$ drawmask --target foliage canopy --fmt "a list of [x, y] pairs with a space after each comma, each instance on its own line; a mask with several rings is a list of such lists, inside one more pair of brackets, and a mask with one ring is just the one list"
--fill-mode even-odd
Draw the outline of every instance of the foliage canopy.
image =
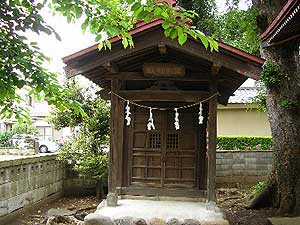
[[23, 99], [18, 90], [23, 88], [27, 88], [30, 95], [39, 99], [44, 98], [51, 104], [53, 104], [60, 109], [73, 108], [80, 112], [80, 106], [75, 102], [67, 102], [64, 97], [67, 91], [61, 87], [57, 79], [57, 74], [47, 71], [43, 66], [44, 61], [49, 60], [46, 56], [40, 52], [36, 42], [31, 42], [25, 37], [24, 32], [30, 30], [37, 33], [55, 34], [59, 39], [59, 37], [51, 27], [47, 25], [40, 14], [43, 4], [27, 0], [9, 0], [0, 2], [0, 90], [0, 103], [1, 107], [0, 112], [2, 117], [11, 117], [15, 114], [15, 118], [20, 120], [25, 117], [29, 117], [29, 112], [24, 109]]
[[43, 98], [60, 110], [70, 109], [74, 109], [77, 114], [84, 114], [77, 101], [67, 101], [65, 97], [68, 91], [60, 85], [57, 78], [57, 74], [49, 71], [43, 67], [43, 63], [49, 59], [42, 53], [36, 43], [26, 39], [25, 32], [30, 31], [37, 33], [53, 34], [60, 40], [59, 36], [52, 27], [48, 26], [41, 15], [41, 9], [47, 4], [55, 11], [65, 16], [69, 22], [83, 18], [84, 20], [81, 26], [83, 30], [89, 29], [92, 33], [96, 35], [96, 41], [100, 41], [99, 48], [111, 48], [110, 42], [104, 38], [118, 36], [122, 37], [122, 43], [125, 48], [134, 46], [132, 38], [128, 31], [133, 28], [135, 23], [139, 20], [149, 22], [154, 19], [164, 19], [163, 26], [166, 36], [177, 40], [182, 45], [186, 42], [188, 35], [200, 40], [206, 48], [210, 47], [211, 50], [217, 50], [217, 43], [211, 38], [206, 36], [194, 27], [189, 25], [190, 19], [196, 17], [197, 13], [179, 8], [174, 8], [170, 7], [165, 3], [155, 3], [151, 0], [144, 1], [140, 0], [105, 0], [101, 1], [93, 0], [89, 1], [81, 0], [72, 1], [66, 0], [35, 1], [27, 0], [6, 0], [0, 2], [0, 94], [1, 116], [9, 118], [13, 116], [20, 121], [24, 118], [29, 118], [29, 112], [21, 104], [24, 100], [18, 90], [26, 87], [30, 95], [39, 99]]
[[258, 14], [257, 10], [253, 7], [246, 10], [237, 9], [237, 8], [230, 9], [224, 14], [216, 16], [214, 24], [215, 27], [212, 36], [216, 39], [252, 54], [259, 56], [260, 42], [258, 36], [259, 32], [258, 27], [256, 22], [256, 18]]

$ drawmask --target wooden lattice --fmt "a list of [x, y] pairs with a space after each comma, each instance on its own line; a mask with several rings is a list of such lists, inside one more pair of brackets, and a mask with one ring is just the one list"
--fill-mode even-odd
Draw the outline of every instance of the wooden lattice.
[[160, 133], [150, 133], [149, 136], [149, 148], [153, 149], [157, 149], [161, 148], [161, 137]]

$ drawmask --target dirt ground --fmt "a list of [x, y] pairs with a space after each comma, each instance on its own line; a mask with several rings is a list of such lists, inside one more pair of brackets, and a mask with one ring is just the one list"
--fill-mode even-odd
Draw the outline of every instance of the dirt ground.
[[[251, 194], [249, 189], [244, 189], [230, 188], [226, 189], [218, 189], [217, 195], [218, 201], [218, 206], [223, 209], [230, 224], [231, 225], [265, 225], [267, 221], [268, 217], [276, 215], [276, 213], [270, 209], [256, 210], [251, 210], [245, 209], [249, 199], [250, 194]], [[99, 202], [95, 197], [87, 196], [89, 197], [65, 197], [58, 200], [49, 204], [44, 205], [42, 208], [32, 210], [18, 216], [13, 222], [9, 223], [9, 225], [42, 225], [46, 224], [47, 215], [47, 211], [52, 208], [63, 209], [67, 209], [73, 211], [77, 211], [88, 214], [89, 213], [94, 212]]]
[[227, 219], [231, 225], [266, 225], [268, 218], [276, 215], [276, 211], [274, 209], [270, 209], [266, 208], [267, 209], [253, 210], [245, 209], [249, 201], [251, 194], [251, 190], [243, 188], [244, 189], [236, 188], [230, 188], [226, 189], [218, 189], [217, 196], [218, 202], [218, 206], [224, 210]]
[[86, 196], [82, 197], [65, 197], [58, 200], [49, 204], [45, 204], [42, 208], [38, 208], [27, 212], [19, 216], [13, 221], [6, 225], [42, 225], [46, 224], [48, 210], [52, 208], [61, 209], [67, 209], [73, 211], [75, 211], [88, 214], [94, 212], [99, 204], [99, 200], [92, 196]]

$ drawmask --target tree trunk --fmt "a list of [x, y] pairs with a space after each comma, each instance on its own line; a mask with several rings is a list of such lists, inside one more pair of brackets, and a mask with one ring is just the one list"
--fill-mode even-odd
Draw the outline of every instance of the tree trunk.
[[[280, 212], [285, 213], [300, 213], [300, 129], [300, 81], [299, 58], [299, 46], [294, 43], [286, 43], [288, 44], [262, 49], [262, 56], [267, 60], [279, 65], [288, 75], [288, 77], [283, 79], [278, 87], [267, 87], [267, 103], [269, 119], [273, 138], [273, 158], [274, 156], [273, 167], [272, 182], [276, 181], [277, 185], [277, 198], [276, 203], [278, 200]], [[283, 102], [291, 104], [291, 107], [287, 107]]]
[[[285, 214], [300, 214], [300, 76], [299, 53], [299, 41], [290, 41], [285, 44], [264, 48], [260, 51], [263, 58], [281, 67], [282, 70], [288, 74], [288, 78], [283, 78], [278, 86], [274, 87], [267, 87], [267, 104], [269, 120], [273, 139], [273, 170], [268, 180], [268, 184], [264, 191], [253, 201], [251, 207], [255, 208], [268, 205], [278, 208], [280, 213]], [[271, 0], [267, 1], [253, 0], [253, 4], [257, 7], [260, 13], [260, 19], [264, 17], [269, 25], [287, 1], [285, 0]], [[267, 28], [262, 24], [258, 24], [263, 32]], [[287, 102], [292, 103], [291, 107], [285, 107]]]

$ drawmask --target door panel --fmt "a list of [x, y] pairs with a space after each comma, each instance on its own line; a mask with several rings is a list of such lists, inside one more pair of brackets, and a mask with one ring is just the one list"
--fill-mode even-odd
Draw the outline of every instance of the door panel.
[[174, 128], [174, 114], [175, 113], [155, 110], [153, 113], [156, 130], [152, 131], [147, 131], [146, 126], [148, 119], [148, 110], [136, 108], [135, 113], [133, 133], [132, 165], [131, 180], [132, 184], [147, 186], [188, 188], [192, 188], [196, 187], [197, 156], [196, 151], [197, 142], [196, 113], [180, 113], [180, 121], [181, 129], [176, 131]]

